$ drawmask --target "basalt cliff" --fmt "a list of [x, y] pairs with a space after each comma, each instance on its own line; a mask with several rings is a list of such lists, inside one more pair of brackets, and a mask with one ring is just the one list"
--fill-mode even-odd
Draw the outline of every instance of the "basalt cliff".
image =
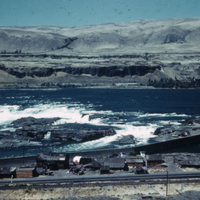
[[143, 20], [127, 23], [116, 23], [78, 27], [59, 27], [45, 26], [25, 27], [21, 26], [11, 27], [0, 27], [0, 87], [65, 87], [110, 86], [149, 86], [154, 87], [185, 88], [190, 87], [199, 88], [200, 84], [200, 18], [178, 18], [180, 19], [148, 20]]

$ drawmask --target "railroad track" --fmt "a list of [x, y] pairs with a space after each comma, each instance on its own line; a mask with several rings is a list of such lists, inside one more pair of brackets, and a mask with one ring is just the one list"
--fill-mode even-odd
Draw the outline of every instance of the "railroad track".
[[[97, 182], [73, 183], [74, 182], [51, 184], [14, 184], [4, 185], [0, 186], [0, 190], [12, 190], [25, 189], [27, 188], [31, 190], [33, 189], [37, 190], [46, 189], [65, 188], [69, 188], [76, 187], [76, 188], [81, 187], [97, 187], [116, 186], [127, 186], [136, 185], [134, 186], [141, 185], [159, 185], [165, 184], [166, 186], [167, 180], [141, 180], [139, 181], [123, 181], [109, 182], [111, 181], [105, 182]], [[188, 183], [195, 183], [200, 184], [200, 179], [182, 179], [178, 180], [174, 179], [173, 180], [169, 179], [168, 184]]]

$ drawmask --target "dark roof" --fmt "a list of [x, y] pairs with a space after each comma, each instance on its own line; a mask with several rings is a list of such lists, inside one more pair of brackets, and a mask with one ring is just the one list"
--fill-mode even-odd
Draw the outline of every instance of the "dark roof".
[[162, 155], [158, 154], [153, 154], [155, 155], [146, 155], [147, 161], [162, 161], [163, 159], [162, 160]]
[[37, 161], [43, 161], [41, 160], [48, 161], [64, 161], [66, 160], [66, 156], [69, 154], [59, 153], [47, 153], [41, 152], [43, 153], [39, 153], [37, 159]]
[[17, 169], [15, 168], [17, 167], [2, 167], [4, 168], [0, 168], [0, 174], [10, 174]]
[[18, 168], [17, 171], [31, 171], [35, 170], [35, 168]]
[[180, 156], [176, 157], [176, 159], [180, 165], [191, 166], [200, 166], [200, 156], [193, 156], [187, 155], [189, 156], [185, 155], [187, 156]]
[[126, 159], [126, 163], [144, 163], [144, 161], [142, 157], [140, 156], [128, 156]]
[[96, 168], [100, 168], [101, 164], [98, 162], [91, 162], [83, 166], [86, 167], [91, 167]]
[[124, 168], [125, 164], [125, 159], [123, 158], [118, 157], [116, 158], [107, 158], [103, 159], [103, 165], [105, 166], [109, 166], [111, 168]]
[[102, 171], [109, 171], [110, 169], [110, 167], [108, 166], [101, 166], [100, 169]]

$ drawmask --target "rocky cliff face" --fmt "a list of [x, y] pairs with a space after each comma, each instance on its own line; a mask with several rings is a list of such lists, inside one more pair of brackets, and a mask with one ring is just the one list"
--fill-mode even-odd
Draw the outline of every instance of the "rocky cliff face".
[[77, 56], [73, 55], [36, 54], [30, 54], [17, 53], [13, 54], [0, 54], [0, 84], [8, 85], [9, 84], [21, 87], [25, 87], [19, 84], [25, 84], [25, 86], [56, 86], [63, 87], [75, 85], [80, 86], [93, 86], [102, 84], [109, 85], [114, 85], [121, 83], [148, 84], [150, 80], [150, 86], [154, 86], [154, 80], [158, 81], [169, 80], [177, 80], [182, 81], [195, 80], [200, 78], [200, 54], [196, 53], [185, 54], [185, 53], [174, 54], [168, 53], [163, 54], [153, 53], [136, 54], [104, 55], [81, 55]]
[[68, 85], [72, 83], [82, 85], [98, 85], [103, 83], [110, 85], [121, 83], [130, 83], [147, 84], [149, 80], [153, 81], [168, 80], [175, 80], [184, 81], [200, 79], [200, 41], [199, 37], [200, 33], [200, 18], [181, 18], [179, 19], [169, 19], [153, 21], [151, 20], [143, 20], [129, 23], [109, 24], [79, 27], [0, 27], [0, 86], [26, 84], [26, 86], [34, 85], [41, 86], [57, 86]]
[[143, 76], [148, 73], [153, 73], [156, 69], [160, 70], [162, 68], [159, 66], [125, 66], [127, 67], [121, 66], [101, 67], [83, 67], [85, 68], [79, 67], [73, 67], [53, 68], [54, 67], [48, 68], [42, 68], [36, 67], [30, 68], [28, 71], [25, 67], [21, 69], [17, 67], [12, 68], [8, 68], [3, 65], [0, 65], [0, 70], [1, 70], [7, 73], [20, 79], [26, 77], [35, 77], [33, 76], [40, 77], [48, 77], [59, 72], [63, 72], [67, 74], [74, 75], [88, 75], [102, 77], [100, 76], [114, 77], [118, 76], [121, 77], [137, 75], [138, 76]]

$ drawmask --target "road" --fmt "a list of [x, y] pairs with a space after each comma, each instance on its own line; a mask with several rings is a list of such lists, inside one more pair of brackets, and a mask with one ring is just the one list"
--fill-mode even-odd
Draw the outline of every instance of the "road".
[[[134, 181], [143, 180], [162, 179], [167, 179], [167, 174], [166, 173], [158, 174], [142, 174], [134, 175], [136, 174], [118, 175], [101, 175], [93, 177], [89, 176], [76, 176], [75, 174], [73, 178], [57, 178], [52, 176], [44, 177], [25, 178], [23, 179], [13, 179], [12, 182], [16, 184], [21, 184], [40, 183], [67, 183], [71, 182], [75, 183], [82, 182], [91, 182], [112, 181], [130, 181], [130, 180]], [[168, 179], [181, 179], [196, 178], [200, 178], [200, 173], [172, 173], [168, 174]], [[11, 180], [0, 180], [0, 185], [3, 185], [11, 183]]]

